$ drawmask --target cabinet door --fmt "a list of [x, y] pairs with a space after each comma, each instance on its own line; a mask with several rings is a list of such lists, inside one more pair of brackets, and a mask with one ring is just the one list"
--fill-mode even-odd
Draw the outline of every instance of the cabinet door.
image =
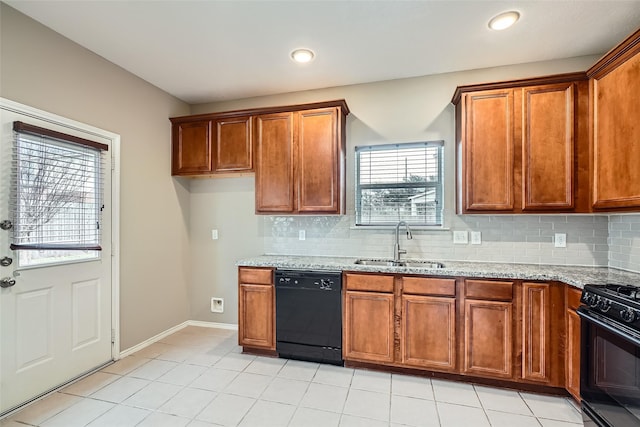
[[512, 345], [513, 341], [512, 328], [512, 302], [506, 302], [471, 300], [465, 300], [465, 328], [464, 347], [465, 351], [464, 372], [470, 374], [494, 377], [513, 378]]
[[402, 349], [402, 363], [436, 370], [453, 371], [456, 367], [456, 356], [455, 298], [418, 296], [414, 295], [402, 295], [402, 331], [401, 335]]
[[275, 332], [274, 315], [275, 311], [274, 298], [274, 289], [273, 285], [264, 285], [239, 283], [239, 345], [259, 348], [271, 350], [275, 350]]
[[522, 379], [547, 382], [550, 380], [550, 362], [551, 338], [550, 334], [551, 318], [551, 304], [550, 285], [546, 283], [526, 283], [522, 284], [523, 294], [522, 304], [523, 308], [523, 370]]
[[574, 83], [561, 84], [522, 88], [523, 133], [523, 157], [522, 206], [523, 210], [560, 209], [565, 210], [574, 208]]
[[513, 89], [489, 91], [467, 94], [465, 100], [465, 121], [463, 159], [464, 178], [463, 197], [465, 211], [509, 211], [514, 209], [514, 149], [513, 126]]
[[232, 118], [216, 120], [215, 125], [215, 151], [214, 172], [222, 172], [249, 171], [253, 170], [251, 126], [251, 116], [244, 116]]
[[341, 151], [340, 140], [338, 133], [338, 108], [327, 108], [298, 112], [297, 166], [298, 212], [340, 213], [340, 165], [344, 155]]
[[172, 148], [172, 175], [191, 175], [211, 172], [212, 165], [211, 121], [199, 121], [195, 122], [173, 123]]
[[343, 338], [343, 349], [345, 359], [375, 362], [393, 362], [394, 358], [394, 294], [348, 291], [345, 294], [345, 310]]
[[293, 113], [278, 113], [255, 117], [256, 149], [256, 212], [261, 213], [270, 213], [274, 212], [289, 213], [294, 212], [294, 190], [293, 137], [294, 133], [293, 124]]
[[566, 337], [565, 381], [566, 389], [580, 402], [580, 369], [581, 361], [580, 357], [581, 347], [581, 321], [579, 316], [575, 310], [580, 304], [581, 291], [577, 289], [568, 287], [567, 292], [566, 325], [567, 330]]
[[640, 52], [607, 74], [603, 76], [592, 79], [593, 149], [594, 162], [593, 193], [594, 208], [619, 208], [640, 206], [640, 146], [640, 109], [638, 105], [638, 95], [640, 91]]

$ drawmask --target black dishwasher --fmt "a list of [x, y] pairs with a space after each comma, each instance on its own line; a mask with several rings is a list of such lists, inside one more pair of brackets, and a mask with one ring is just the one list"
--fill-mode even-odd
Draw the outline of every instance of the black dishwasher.
[[342, 285], [341, 272], [334, 271], [285, 270], [277, 269], [275, 273], [276, 308], [276, 351], [280, 357], [342, 365], [342, 304], [341, 291]]

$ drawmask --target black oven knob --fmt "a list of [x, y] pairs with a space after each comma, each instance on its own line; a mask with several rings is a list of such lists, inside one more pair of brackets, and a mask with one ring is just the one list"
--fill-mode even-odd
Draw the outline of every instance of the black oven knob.
[[588, 293], [585, 293], [584, 298], [584, 302], [591, 307], [596, 307], [598, 302], [598, 299], [596, 295]]
[[628, 308], [624, 310], [621, 310], [620, 315], [622, 319], [623, 320], [628, 323], [631, 323], [635, 321], [637, 316], [636, 317], [636, 313], [632, 308]]
[[598, 309], [604, 313], [606, 313], [611, 307], [611, 302], [607, 299], [602, 298], [598, 298], [597, 307]]

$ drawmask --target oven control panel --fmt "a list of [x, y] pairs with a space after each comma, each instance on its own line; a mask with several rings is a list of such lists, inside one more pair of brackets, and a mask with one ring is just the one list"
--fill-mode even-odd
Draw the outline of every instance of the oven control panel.
[[589, 307], [593, 310], [605, 316], [626, 324], [633, 327], [637, 330], [640, 330], [640, 309], [624, 301], [618, 301], [618, 299], [605, 295], [600, 295], [596, 292], [585, 289], [582, 294], [581, 302]]

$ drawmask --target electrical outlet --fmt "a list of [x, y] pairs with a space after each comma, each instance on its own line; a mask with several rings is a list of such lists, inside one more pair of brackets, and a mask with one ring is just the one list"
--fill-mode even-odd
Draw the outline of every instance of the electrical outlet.
[[456, 244], [468, 244], [468, 231], [454, 231], [453, 234], [453, 243]]
[[224, 311], [224, 302], [223, 298], [212, 297], [211, 300], [211, 312], [216, 313], [223, 313]]
[[299, 240], [302, 241], [306, 240], [306, 231], [304, 230], [299, 230]]
[[567, 244], [566, 239], [566, 234], [564, 233], [555, 233], [554, 242], [554, 246], [560, 248], [565, 248]]
[[216, 229], [212, 229], [211, 232], [211, 239], [214, 240], [218, 240], [219, 236], [218, 235], [218, 230]]
[[480, 245], [482, 241], [481, 240], [481, 232], [479, 231], [472, 231], [471, 234], [471, 244], [474, 245]]

